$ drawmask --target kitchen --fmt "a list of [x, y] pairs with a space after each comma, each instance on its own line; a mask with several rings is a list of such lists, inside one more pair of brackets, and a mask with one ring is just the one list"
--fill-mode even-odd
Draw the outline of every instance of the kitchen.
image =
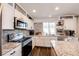
[[[79, 15], [78, 11], [79, 9], [75, 7], [79, 4], [73, 3], [75, 4], [63, 4], [61, 3], [57, 4], [57, 3], [55, 4], [51, 3], [53, 4], [43, 4], [45, 3], [38, 4], [40, 3], [36, 4], [34, 4], [28, 3], [30, 4], [24, 3], [0, 3], [0, 23], [1, 21], [0, 26], [1, 26], [0, 29], [0, 55], [3, 56], [78, 56], [79, 54], [79, 48], [78, 44], [79, 44], [78, 40], [79, 36], [79, 28], [78, 30], [79, 24], [79, 18], [78, 14]], [[61, 7], [62, 11], [60, 11], [60, 9], [57, 5]], [[51, 9], [54, 8], [55, 8], [55, 10]], [[71, 6], [73, 5], [74, 7]], [[46, 6], [48, 7], [45, 7]]]

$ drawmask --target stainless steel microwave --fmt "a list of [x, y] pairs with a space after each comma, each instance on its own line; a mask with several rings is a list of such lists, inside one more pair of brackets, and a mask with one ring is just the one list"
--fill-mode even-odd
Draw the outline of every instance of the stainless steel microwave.
[[14, 28], [17, 29], [26, 29], [27, 25], [28, 26], [27, 22], [20, 20], [22, 19], [17, 19], [15, 16], [14, 21]]

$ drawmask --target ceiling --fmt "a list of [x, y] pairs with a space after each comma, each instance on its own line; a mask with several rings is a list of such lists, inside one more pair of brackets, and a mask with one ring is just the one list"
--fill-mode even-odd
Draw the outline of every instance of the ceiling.
[[[53, 17], [57, 17], [63, 15], [79, 15], [79, 3], [21, 3], [20, 3], [22, 7], [23, 5], [23, 7], [28, 13], [30, 15], [34, 18], [38, 19], [39, 18], [50, 18], [47, 16], [51, 15]], [[58, 8], [59, 6], [59, 10], [55, 10], [56, 5]], [[32, 10], [35, 9], [36, 11], [36, 13], [33, 13]]]

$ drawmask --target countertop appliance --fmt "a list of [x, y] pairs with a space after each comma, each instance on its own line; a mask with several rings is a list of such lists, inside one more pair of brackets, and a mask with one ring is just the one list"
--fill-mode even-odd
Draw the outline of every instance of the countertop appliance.
[[19, 34], [13, 35], [14, 34], [9, 34], [7, 35], [8, 39], [8, 42], [18, 42], [22, 44], [22, 56], [24, 56], [33, 55], [31, 54], [32, 48], [32, 41], [31, 37], [27, 37], [23, 36], [20, 32]]
[[27, 25], [28, 26], [27, 22], [23, 21], [23, 19], [18, 18], [14, 17], [14, 28], [17, 29], [26, 29]]
[[34, 35], [34, 30], [29, 30], [29, 35]]

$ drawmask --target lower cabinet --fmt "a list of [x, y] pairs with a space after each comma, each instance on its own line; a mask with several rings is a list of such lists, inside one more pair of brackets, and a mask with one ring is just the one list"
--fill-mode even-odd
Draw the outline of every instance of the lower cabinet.
[[32, 37], [32, 50], [35, 46], [35, 39], [36, 38]]
[[[36, 37], [33, 43], [35, 46], [39, 46], [46, 47], [51, 47], [50, 40], [50, 38], [44, 37]], [[34, 43], [35, 41], [35, 45]]]
[[32, 49], [36, 46], [49, 47], [51, 47], [51, 40], [57, 40], [57, 37], [33, 37], [32, 40]]
[[21, 56], [22, 54], [21, 45], [20, 45], [17, 47], [5, 54], [2, 56]]

